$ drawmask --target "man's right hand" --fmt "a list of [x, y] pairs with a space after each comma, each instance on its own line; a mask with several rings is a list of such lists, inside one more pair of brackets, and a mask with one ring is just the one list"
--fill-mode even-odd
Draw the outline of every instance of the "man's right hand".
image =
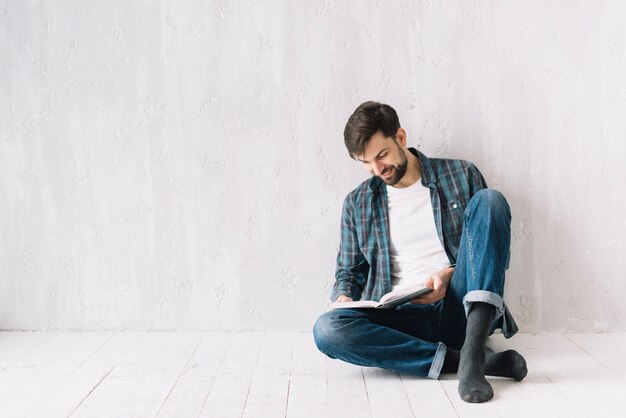
[[345, 295], [341, 295], [339, 296], [338, 296], [335, 302], [351, 302], [354, 300], [350, 297]]

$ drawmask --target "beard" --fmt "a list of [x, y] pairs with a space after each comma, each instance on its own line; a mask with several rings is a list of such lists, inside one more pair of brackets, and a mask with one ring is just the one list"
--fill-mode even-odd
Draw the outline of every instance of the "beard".
[[393, 186], [399, 182], [405, 174], [407, 170], [408, 166], [408, 160], [404, 152], [401, 152], [402, 160], [399, 164], [393, 165], [384, 171], [393, 169], [393, 175], [387, 179], [380, 177], [383, 182], [388, 185]]

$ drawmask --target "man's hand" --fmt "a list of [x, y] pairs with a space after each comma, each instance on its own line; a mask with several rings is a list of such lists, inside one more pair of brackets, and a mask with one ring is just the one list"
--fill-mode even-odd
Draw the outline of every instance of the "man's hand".
[[350, 297], [345, 295], [341, 295], [339, 296], [338, 296], [335, 302], [351, 302], [354, 300]]
[[446, 294], [447, 288], [451, 280], [454, 271], [454, 267], [449, 267], [434, 274], [425, 281], [424, 285], [428, 287], [432, 287], [433, 291], [412, 300], [410, 302], [414, 304], [432, 304], [444, 298]]

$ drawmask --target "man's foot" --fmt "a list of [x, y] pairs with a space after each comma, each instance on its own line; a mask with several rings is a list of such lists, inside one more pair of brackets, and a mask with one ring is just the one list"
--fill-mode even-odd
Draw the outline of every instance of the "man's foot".
[[[484, 375], [512, 378], [517, 381], [523, 380], [528, 373], [526, 362], [522, 355], [514, 350], [510, 350], [496, 353], [490, 347], [485, 347], [485, 358]], [[441, 373], [458, 373], [460, 358], [460, 351], [451, 348], [447, 348], [444, 364]]]
[[495, 311], [494, 305], [482, 302], [473, 302], [467, 317], [466, 338], [460, 353], [460, 358], [458, 371], [459, 385], [458, 390], [459, 394], [464, 401], [474, 403], [481, 403], [490, 400], [493, 396], [493, 389], [485, 378], [485, 345], [490, 325], [493, 320]]
[[486, 375], [512, 378], [517, 381], [520, 381], [525, 378], [528, 372], [526, 362], [523, 356], [514, 350], [509, 350], [501, 352], [495, 353], [491, 350], [487, 350], [484, 369]]
[[492, 387], [487, 381], [484, 374], [485, 360], [485, 354], [482, 348], [475, 350], [474, 347], [464, 347], [461, 351], [461, 358], [458, 371], [459, 384], [458, 389], [459, 396], [466, 402], [475, 403], [481, 403], [486, 402], [492, 398], [494, 394]]

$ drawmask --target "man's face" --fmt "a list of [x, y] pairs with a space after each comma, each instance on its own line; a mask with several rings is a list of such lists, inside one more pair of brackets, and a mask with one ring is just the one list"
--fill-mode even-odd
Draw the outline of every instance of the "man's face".
[[[398, 183], [407, 171], [408, 164], [408, 160], [401, 146], [397, 141], [390, 137], [385, 137], [379, 130], [368, 142], [363, 154], [355, 158], [362, 163], [365, 169], [373, 175], [379, 177], [388, 185], [392, 186]], [[399, 135], [398, 136], [402, 143], [403, 137]]]

